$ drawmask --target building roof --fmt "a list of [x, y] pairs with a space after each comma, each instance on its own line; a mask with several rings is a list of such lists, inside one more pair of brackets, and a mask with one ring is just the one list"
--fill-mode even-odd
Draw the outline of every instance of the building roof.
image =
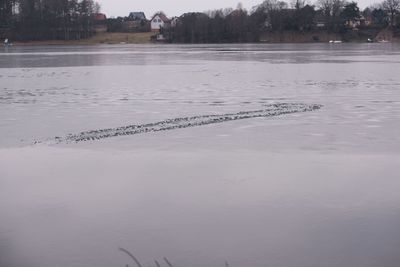
[[165, 23], [172, 21], [163, 13], [161, 12], [157, 13], [156, 13], [151, 20], [152, 20], [157, 16], [159, 16], [161, 20]]
[[145, 16], [144, 12], [130, 12], [129, 17], [128, 15], [129, 19], [134, 20], [146, 20], [146, 16]]
[[92, 15], [94, 20], [97, 21], [103, 21], [107, 19], [106, 15], [102, 13], [97, 13]]

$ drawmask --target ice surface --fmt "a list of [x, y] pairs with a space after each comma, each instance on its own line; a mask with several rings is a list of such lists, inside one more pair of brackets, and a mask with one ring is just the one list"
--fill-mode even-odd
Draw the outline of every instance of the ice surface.
[[[400, 239], [398, 228], [400, 220], [399, 168], [400, 162], [400, 48], [398, 44], [343, 44], [332, 46], [328, 44], [280, 45], [246, 45], [156, 46], [14, 47], [0, 53], [0, 267], [88, 267], [133, 266], [131, 259], [117, 248], [126, 248], [146, 266], [154, 266], [156, 260], [165, 265], [164, 256], [175, 266], [200, 267], [224, 266], [225, 260], [233, 267], [339, 267], [399, 267]], [[144, 126], [146, 134], [102, 139], [95, 142], [74, 142], [81, 139], [100, 138], [110, 135], [141, 132]], [[32, 145], [34, 140], [45, 140], [59, 135], [64, 142]], [[316, 108], [324, 107], [314, 112], [285, 112]], [[203, 127], [185, 127], [199, 124]], [[158, 131], [171, 128], [175, 131]]]

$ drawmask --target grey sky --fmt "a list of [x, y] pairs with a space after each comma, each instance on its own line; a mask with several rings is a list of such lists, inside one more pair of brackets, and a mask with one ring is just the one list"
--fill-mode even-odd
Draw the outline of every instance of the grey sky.
[[[127, 16], [130, 11], [143, 11], [149, 19], [155, 12], [162, 10], [169, 16], [177, 16], [189, 11], [200, 11], [200, 12], [212, 9], [226, 8], [229, 7], [235, 8], [240, 1], [243, 4], [244, 8], [249, 9], [254, 6], [261, 3], [264, 0], [203, 0], [199, 1], [187, 0], [160, 0], [156, 1], [136, 0], [97, 0], [102, 6], [102, 11], [108, 15], [106, 16]], [[363, 8], [380, 0], [358, 0], [359, 6]], [[290, 0], [286, 1], [290, 3]], [[316, 1], [311, 1], [312, 3]]]

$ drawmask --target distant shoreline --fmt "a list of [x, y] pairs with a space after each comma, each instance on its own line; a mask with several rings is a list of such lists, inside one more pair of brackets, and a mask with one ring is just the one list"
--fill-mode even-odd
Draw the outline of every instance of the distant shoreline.
[[[56, 45], [82, 45], [123, 44], [155, 44], [151, 40], [151, 36], [155, 34], [153, 32], [135, 33], [116, 33], [102, 32], [104, 33], [99, 33], [92, 37], [87, 39], [75, 40], [50, 40], [30, 41], [22, 42], [20, 41], [14, 42], [14, 45], [21, 46], [33, 46]], [[259, 43], [267, 44], [268, 43], [274, 44], [285, 43], [301, 44], [302, 43], [327, 43], [331, 40], [340, 40], [344, 43], [367, 43], [367, 39], [357, 38], [353, 38], [347, 39], [339, 34], [331, 34], [324, 32], [315, 33], [311, 32], [307, 32], [303, 33], [299, 32], [276, 32], [274, 33], [270, 33], [263, 35]], [[396, 38], [384, 35], [383, 37], [378, 37], [373, 41], [376, 42], [379, 40], [386, 40], [392, 43], [400, 43], [400, 38]], [[184, 44], [183, 42], [178, 44]]]
[[24, 42], [18, 41], [14, 42], [13, 41], [14, 45], [23, 46], [34, 45], [32, 46], [51, 45], [89, 45], [112, 44], [151, 44], [151, 37], [154, 33], [150, 32], [140, 33], [110, 33], [106, 32], [104, 33], [99, 33], [90, 38], [86, 39], [74, 40], [51, 40], [29, 41]]

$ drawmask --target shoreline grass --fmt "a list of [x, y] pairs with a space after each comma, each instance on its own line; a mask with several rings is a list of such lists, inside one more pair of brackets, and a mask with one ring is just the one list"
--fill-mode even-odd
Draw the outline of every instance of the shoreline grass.
[[103, 33], [99, 33], [87, 39], [75, 40], [44, 40], [38, 41], [14, 42], [14, 44], [19, 46], [28, 45], [39, 45], [37, 46], [44, 45], [89, 45], [112, 44], [151, 44], [151, 37], [154, 33], [150, 32], [138, 33], [113, 33], [105, 32]]

